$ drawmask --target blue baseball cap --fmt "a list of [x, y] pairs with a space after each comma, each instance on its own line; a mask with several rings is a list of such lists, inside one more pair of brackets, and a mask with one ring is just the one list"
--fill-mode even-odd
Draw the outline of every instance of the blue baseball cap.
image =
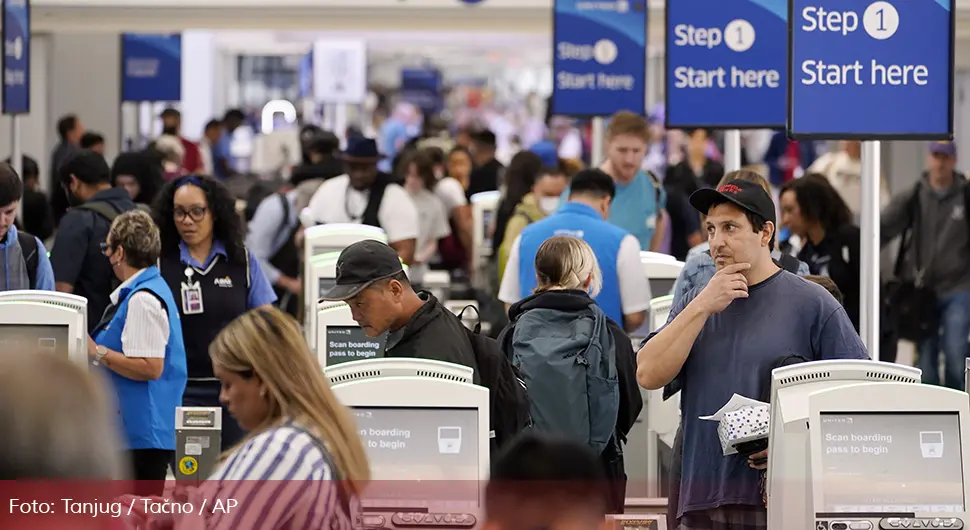
[[554, 143], [547, 141], [541, 141], [531, 146], [529, 151], [536, 155], [540, 158], [543, 167], [558, 167], [559, 163], [558, 151]]
[[951, 157], [956, 157], [956, 146], [953, 142], [947, 141], [937, 141], [931, 143], [929, 146], [930, 153], [935, 154], [939, 154]]

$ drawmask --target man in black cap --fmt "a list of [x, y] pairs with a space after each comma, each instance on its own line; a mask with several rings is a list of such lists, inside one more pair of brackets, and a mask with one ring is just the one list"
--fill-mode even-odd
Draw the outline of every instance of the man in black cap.
[[678, 516], [682, 529], [716, 528], [750, 530], [767, 528], [767, 517], [760, 486], [761, 472], [767, 466], [767, 450], [747, 456], [723, 454], [717, 431], [718, 423], [697, 419], [715, 413], [735, 394], [757, 399], [766, 393], [773, 365], [793, 354], [809, 360], [836, 359], [865, 359], [869, 356], [844, 309], [824, 288], [778, 267], [771, 257], [775, 227], [775, 207], [768, 193], [759, 184], [735, 179], [717, 189], [701, 189], [690, 196], [691, 205], [706, 216], [705, 226], [717, 272], [705, 287], [692, 290], [672, 308], [666, 325], [649, 336], [638, 353], [637, 379], [644, 388], [658, 389], [675, 380], [680, 386], [683, 427], [683, 451]]
[[346, 165], [346, 174], [326, 180], [313, 195], [308, 207], [315, 223], [341, 223], [362, 224], [382, 228], [387, 235], [388, 242], [406, 264], [410, 264], [414, 256], [416, 240], [419, 234], [418, 213], [411, 199], [402, 186], [393, 182], [389, 175], [379, 172], [377, 165], [383, 157], [379, 151], [375, 140], [362, 137], [356, 137], [349, 139], [346, 151], [340, 157]]
[[454, 363], [475, 369], [475, 381], [478, 381], [478, 370], [471, 344], [459, 319], [427, 292], [415, 293], [403, 269], [401, 261], [394, 249], [377, 240], [366, 240], [351, 245], [343, 250], [337, 261], [335, 286], [324, 295], [323, 300], [347, 302], [352, 312], [352, 316], [368, 336], [373, 337], [389, 332], [384, 356], [422, 358]]

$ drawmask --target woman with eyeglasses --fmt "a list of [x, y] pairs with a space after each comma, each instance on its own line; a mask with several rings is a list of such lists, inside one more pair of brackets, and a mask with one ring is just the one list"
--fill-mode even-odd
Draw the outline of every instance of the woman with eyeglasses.
[[106, 371], [116, 395], [116, 400], [133, 479], [137, 481], [136, 490], [141, 494], [160, 494], [163, 490], [168, 465], [175, 453], [175, 410], [181, 403], [186, 381], [186, 353], [175, 298], [156, 266], [161, 248], [159, 232], [150, 215], [142, 211], [135, 210], [121, 214], [112, 222], [106, 239], [101, 245], [102, 251], [121, 284], [110, 296], [110, 305], [89, 339], [88, 354], [93, 363]]
[[[161, 255], [159, 267], [178, 304], [187, 357], [188, 381], [182, 402], [183, 406], [219, 407], [220, 381], [215, 377], [208, 353], [209, 345], [220, 331], [238, 316], [255, 307], [273, 304], [278, 299], [255, 257], [245, 248], [241, 220], [235, 209], [235, 199], [227, 187], [213, 178], [193, 175], [181, 177], [166, 184], [161, 190], [153, 208], [153, 215], [161, 233]], [[227, 449], [241, 440], [245, 433], [224, 408], [222, 424], [222, 449]]]

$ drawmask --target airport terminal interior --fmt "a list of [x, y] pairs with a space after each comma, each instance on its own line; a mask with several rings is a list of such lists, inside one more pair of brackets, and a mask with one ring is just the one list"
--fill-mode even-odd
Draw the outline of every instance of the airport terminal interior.
[[[112, 352], [99, 341], [120, 302], [107, 297], [121, 282], [105, 285], [96, 301], [80, 289], [92, 253], [68, 239], [92, 236], [66, 221], [82, 204], [79, 158], [95, 152], [111, 170], [111, 182], [152, 213], [160, 233], [159, 275], [171, 286], [169, 309], [182, 314], [189, 384], [214, 383], [207, 398], [179, 397], [174, 413], [174, 452], [164, 480], [201, 487], [223, 464], [224, 439], [241, 440], [213, 368], [196, 380], [190, 348], [198, 348], [207, 364], [210, 345], [233, 318], [222, 318], [205, 340], [189, 336], [189, 319], [237, 303], [253, 311], [257, 283], [293, 319], [337, 400], [351, 412], [375, 481], [354, 506], [355, 528], [485, 528], [489, 518], [485, 487], [496, 460], [496, 396], [482, 371], [420, 352], [392, 357], [402, 334], [366, 319], [356, 293], [334, 301], [332, 293], [370, 266], [342, 266], [348, 248], [372, 241], [392, 247], [409, 282], [429, 293], [474, 337], [504, 338], [511, 304], [529, 296], [530, 235], [574, 206], [567, 186], [597, 167], [613, 178], [611, 204], [647, 217], [632, 231], [608, 211], [588, 215], [639, 242], [635, 271], [623, 266], [623, 246], [591, 228], [560, 225], [552, 235], [584, 239], [604, 284], [581, 283], [616, 326], [636, 368], [635, 406], [625, 401], [613, 339], [609, 354], [618, 409], [642, 408], [625, 433], [611, 429], [625, 477], [622, 507], [605, 513], [607, 528], [670, 530], [879, 530], [970, 526], [970, 310], [970, 187], [964, 153], [970, 153], [970, 2], [958, 0], [817, 1], [687, 0], [676, 14], [664, 0], [2, 0], [4, 49], [0, 155], [22, 179], [17, 231], [36, 235], [41, 264], [24, 257], [30, 281], [14, 288], [5, 234], [6, 280], [0, 293], [0, 345], [9, 350], [31, 348], [93, 370]], [[696, 212], [706, 189], [751, 214], [724, 178], [737, 170], [756, 173], [775, 208], [759, 218], [770, 231], [773, 264], [835, 290], [851, 339], [805, 346], [815, 357], [770, 366], [750, 396], [725, 388], [717, 407], [687, 418], [687, 396], [716, 390], [678, 385], [681, 368], [655, 390], [642, 384], [647, 348], [724, 269], [730, 254], [712, 209]], [[235, 276], [229, 244], [210, 263], [189, 255], [190, 239], [218, 210], [209, 180], [231, 192], [248, 276]], [[900, 63], [897, 82], [853, 83], [848, 48], [864, 61], [890, 57]], [[706, 88], [685, 81], [678, 60], [712, 72], [737, 64], [750, 70], [744, 96], [730, 73]], [[543, 386], [520, 373], [519, 335], [509, 332], [497, 363], [514, 367], [526, 394], [540, 396]], [[353, 215], [348, 186], [373, 162], [378, 181]], [[731, 478], [688, 475], [697, 461], [734, 461]], [[581, 403], [589, 442], [597, 382], [583, 377]], [[817, 78], [797, 58], [814, 54], [836, 68], [838, 83], [819, 66]], [[633, 155], [641, 195], [615, 174]], [[202, 206], [180, 206], [181, 186], [204, 189]], [[759, 320], [801, 336], [800, 324], [766, 313]], [[117, 247], [92, 239], [94, 256], [111, 262]], [[231, 295], [194, 284], [220, 263], [215, 284]], [[862, 345], [869, 359], [837, 355], [848, 341]], [[699, 371], [689, 343], [678, 367]], [[756, 513], [750, 521], [731, 520], [738, 504]], [[746, 357], [727, 346], [734, 374]], [[10, 213], [0, 204], [0, 230], [11, 230]], [[396, 277], [393, 271], [364, 279], [368, 286]], [[387, 213], [412, 199], [411, 216]], [[571, 362], [593, 372], [582, 349]], [[724, 484], [756, 490], [722, 496]], [[168, 258], [179, 270], [174, 281], [164, 276]], [[627, 311], [631, 298], [645, 301], [636, 311]], [[710, 510], [729, 519], [697, 518]], [[292, 244], [289, 263], [276, 260]], [[910, 325], [930, 312], [927, 326]]]

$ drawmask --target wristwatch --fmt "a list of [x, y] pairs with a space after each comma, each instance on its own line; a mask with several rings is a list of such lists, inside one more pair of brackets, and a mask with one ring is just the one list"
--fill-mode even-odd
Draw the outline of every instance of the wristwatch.
[[101, 345], [96, 345], [96, 354], [94, 360], [94, 365], [100, 365], [102, 360], [106, 356], [107, 352], [107, 348]]

